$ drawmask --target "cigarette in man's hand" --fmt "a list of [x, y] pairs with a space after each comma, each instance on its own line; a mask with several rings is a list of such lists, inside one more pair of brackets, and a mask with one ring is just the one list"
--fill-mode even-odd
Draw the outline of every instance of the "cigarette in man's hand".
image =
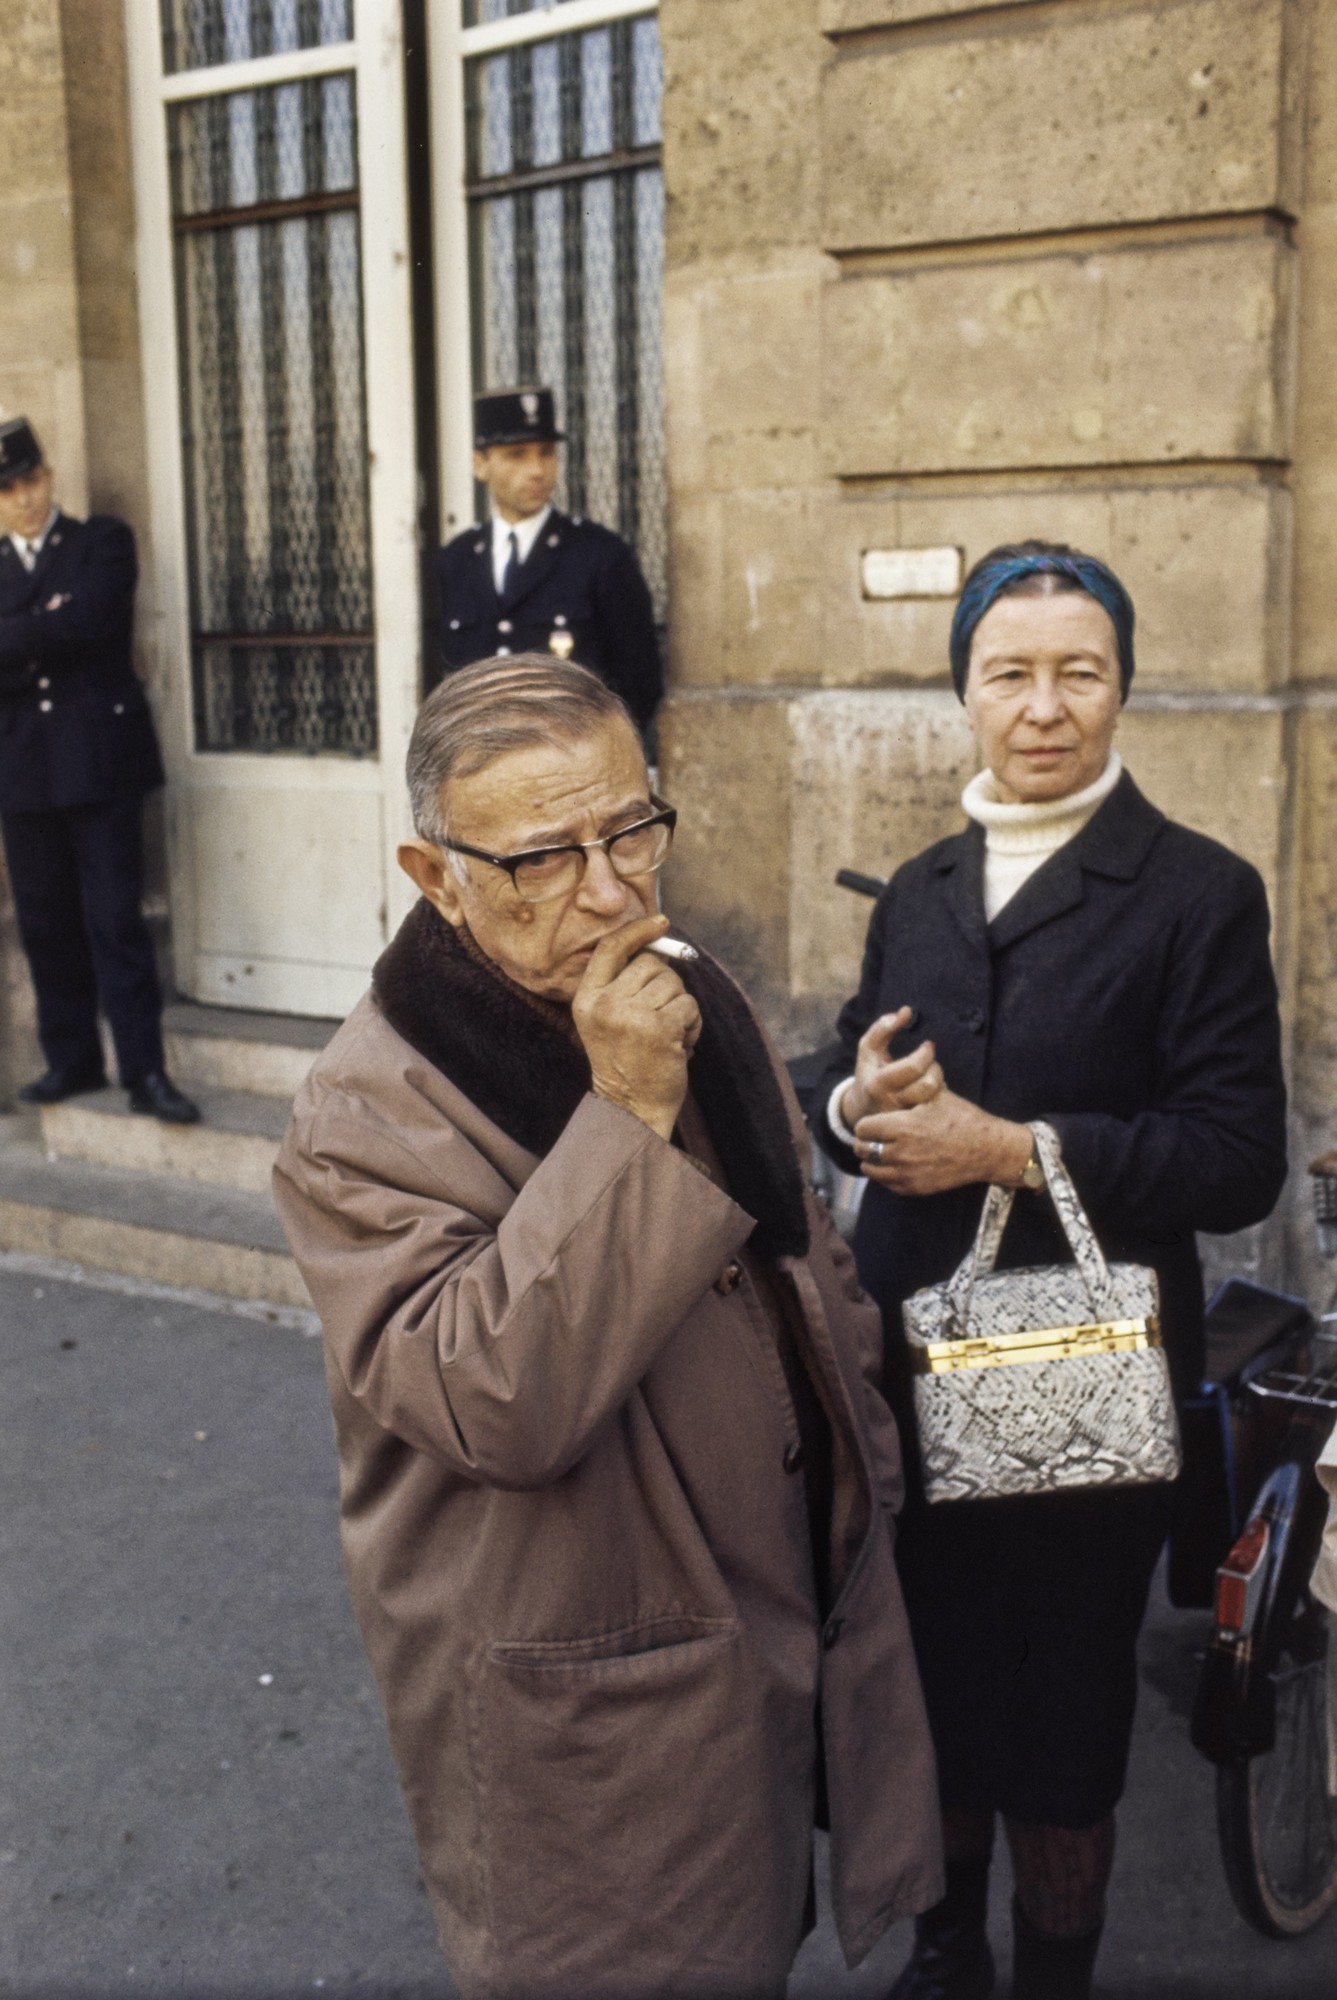
[[651, 942], [643, 948], [670, 960], [689, 961], [697, 960], [700, 955], [697, 949], [689, 943], [666, 935]]

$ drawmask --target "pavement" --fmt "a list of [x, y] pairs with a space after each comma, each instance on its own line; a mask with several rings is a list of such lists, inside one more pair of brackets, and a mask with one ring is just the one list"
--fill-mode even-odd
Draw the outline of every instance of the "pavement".
[[[295, 2000], [451, 2000], [391, 1763], [381, 1713], [343, 1590], [336, 1536], [336, 1467], [318, 1343], [302, 1313], [252, 1313], [204, 1296], [75, 1277], [68, 1268], [0, 1256], [0, 1994], [11, 2000]], [[1188, 1746], [1187, 1721], [1204, 1621], [1172, 1611], [1157, 1592], [1144, 1638], [1139, 1721], [1097, 1996], [1102, 2000], [1326, 2000], [1337, 1996], [1337, 1915], [1306, 1940], [1275, 1944], [1251, 1933], [1231, 1907], [1216, 1854], [1212, 1772]], [[826, 1910], [794, 1969], [789, 2000], [880, 2000], [909, 1950], [908, 1926], [894, 1931], [855, 1975], [845, 1975]], [[1006, 1995], [1008, 1872], [1000, 1859], [991, 1921]]]

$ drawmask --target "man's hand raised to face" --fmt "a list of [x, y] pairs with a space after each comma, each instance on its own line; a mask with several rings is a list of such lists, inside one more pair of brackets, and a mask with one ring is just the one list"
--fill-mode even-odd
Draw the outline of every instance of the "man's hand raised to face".
[[660, 914], [637, 920], [603, 939], [595, 949], [572, 1001], [573, 1018], [591, 1065], [593, 1091], [633, 1113], [665, 1139], [670, 1138], [686, 1092], [688, 1058], [701, 1030], [700, 1010], [672, 967], [643, 948], [668, 931], [668, 920]]

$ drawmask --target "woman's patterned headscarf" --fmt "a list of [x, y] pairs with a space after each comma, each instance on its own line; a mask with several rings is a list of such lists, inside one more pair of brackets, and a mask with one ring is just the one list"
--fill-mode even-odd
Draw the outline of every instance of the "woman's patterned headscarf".
[[1134, 604], [1117, 576], [1101, 561], [1063, 545], [1034, 540], [995, 548], [974, 565], [966, 579], [953, 617], [949, 648], [952, 678], [958, 696], [964, 699], [971, 644], [978, 624], [998, 598], [1015, 592], [1034, 577], [1052, 575], [1059, 591], [1078, 590], [1090, 595], [1110, 616], [1117, 638], [1123, 699], [1127, 697], [1134, 670]]

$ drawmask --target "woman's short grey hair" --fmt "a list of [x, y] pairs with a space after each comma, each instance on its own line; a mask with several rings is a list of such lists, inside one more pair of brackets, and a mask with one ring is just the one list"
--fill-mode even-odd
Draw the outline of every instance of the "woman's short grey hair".
[[446, 791], [452, 779], [471, 776], [505, 753], [557, 739], [573, 742], [588, 737], [612, 718], [622, 719], [636, 734], [636, 725], [619, 697], [592, 672], [576, 663], [544, 652], [490, 658], [448, 674], [421, 705], [410, 740], [406, 770], [413, 820], [419, 837], [440, 844], [447, 839]]

